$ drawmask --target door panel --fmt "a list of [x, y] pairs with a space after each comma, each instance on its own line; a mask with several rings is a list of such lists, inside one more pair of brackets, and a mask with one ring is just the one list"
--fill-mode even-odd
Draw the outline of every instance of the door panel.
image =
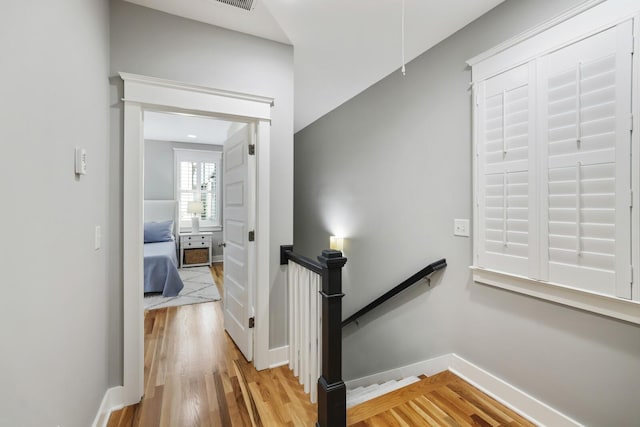
[[248, 147], [250, 140], [249, 125], [226, 141], [224, 148], [223, 171], [223, 183], [224, 187], [223, 196], [223, 231], [225, 244], [224, 255], [224, 327], [248, 361], [252, 361], [253, 353], [253, 330], [249, 328], [249, 318], [252, 314], [250, 286], [250, 246], [254, 243], [248, 241], [248, 235], [251, 225], [249, 211], [254, 204], [249, 199], [251, 182], [249, 178], [250, 170]]

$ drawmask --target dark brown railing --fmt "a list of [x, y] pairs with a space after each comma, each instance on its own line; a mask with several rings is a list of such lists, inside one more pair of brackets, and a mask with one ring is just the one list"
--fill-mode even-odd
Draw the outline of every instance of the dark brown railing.
[[385, 302], [408, 288], [422, 279], [429, 276], [436, 271], [441, 269], [447, 266], [446, 259], [441, 259], [430, 264], [395, 287], [370, 303], [346, 319], [342, 323], [342, 328], [353, 322], [357, 321], [358, 318], [369, 312]]

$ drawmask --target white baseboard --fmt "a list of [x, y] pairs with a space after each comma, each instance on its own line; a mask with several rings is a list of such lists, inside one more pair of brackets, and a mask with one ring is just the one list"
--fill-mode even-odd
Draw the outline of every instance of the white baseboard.
[[473, 385], [485, 393], [539, 426], [566, 427], [577, 427], [581, 424], [551, 407], [501, 379], [455, 354], [451, 354], [449, 370]]
[[447, 370], [449, 366], [450, 354], [446, 354], [435, 358], [415, 363], [398, 368], [386, 371], [360, 378], [347, 381], [345, 383], [348, 390], [363, 386], [368, 386], [374, 384], [379, 384], [393, 380], [397, 380], [411, 376], [418, 376], [424, 374], [429, 376]]
[[271, 349], [269, 349], [269, 368], [274, 368], [288, 364], [289, 360], [288, 359], [289, 345]]
[[123, 386], [117, 386], [108, 389], [103, 397], [102, 401], [92, 425], [92, 427], [106, 427], [108, 423], [110, 415], [113, 411], [120, 409], [124, 407], [123, 400]]
[[214, 255], [216, 256], [212, 256], [211, 262], [214, 263], [219, 263], [223, 262], [223, 255]]

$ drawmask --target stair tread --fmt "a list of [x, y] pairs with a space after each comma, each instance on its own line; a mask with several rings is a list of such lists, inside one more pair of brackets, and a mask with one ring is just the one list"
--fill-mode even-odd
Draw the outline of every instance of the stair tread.
[[367, 387], [367, 391], [362, 391], [354, 395], [350, 393], [347, 394], [347, 408], [355, 406], [375, 398], [382, 396], [413, 383], [420, 381], [416, 376], [405, 378], [399, 381], [393, 380], [388, 381], [382, 384]]
[[372, 390], [376, 385], [374, 385], [376, 384], [364, 387], [360, 387], [356, 389], [347, 391], [347, 399], [352, 399], [367, 393], [367, 392]]
[[383, 386], [381, 385], [375, 384], [377, 385], [370, 386], [363, 390], [358, 393], [353, 394], [351, 393], [347, 393], [347, 401], [352, 401], [368, 395], [374, 394]]
[[370, 395], [376, 391], [380, 386], [379, 384], [375, 384], [365, 387], [357, 393], [347, 392], [347, 407], [355, 405], [353, 402], [363, 402], [367, 400], [362, 398], [365, 396]]

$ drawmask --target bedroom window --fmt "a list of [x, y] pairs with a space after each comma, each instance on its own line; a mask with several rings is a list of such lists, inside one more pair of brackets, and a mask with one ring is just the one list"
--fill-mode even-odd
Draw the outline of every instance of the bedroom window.
[[[631, 84], [638, 71], [633, 65], [634, 19], [619, 19], [617, 24], [593, 29], [599, 14], [594, 7], [590, 12], [592, 20], [582, 19], [583, 30], [576, 24], [554, 27], [531, 39], [478, 60], [471, 59], [474, 94], [475, 197], [474, 218], [474, 281], [483, 283], [640, 323], [637, 304], [640, 298], [634, 282], [632, 248], [638, 247], [637, 218], [633, 204], [635, 181], [632, 170], [639, 167], [637, 156], [631, 156], [638, 139], [632, 125], [633, 111], [638, 101], [638, 90]], [[584, 32], [565, 39], [567, 31]], [[556, 46], [548, 44], [555, 36]]]
[[187, 212], [188, 202], [201, 201], [204, 210], [200, 216], [200, 223], [201, 229], [209, 231], [221, 228], [221, 194], [220, 190], [221, 158], [221, 152], [198, 150], [185, 150], [175, 149], [176, 198], [178, 202], [178, 215], [181, 230], [186, 231], [191, 227], [191, 214]]

